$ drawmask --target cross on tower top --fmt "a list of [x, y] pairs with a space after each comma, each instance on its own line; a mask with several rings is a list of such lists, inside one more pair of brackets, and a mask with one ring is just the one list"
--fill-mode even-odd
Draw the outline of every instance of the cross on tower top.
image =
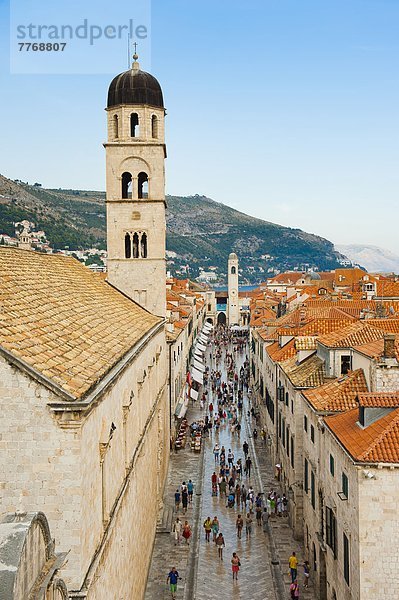
[[134, 61], [137, 61], [138, 57], [137, 52], [137, 43], [135, 42], [133, 43], [134, 49], [134, 53], [133, 57]]

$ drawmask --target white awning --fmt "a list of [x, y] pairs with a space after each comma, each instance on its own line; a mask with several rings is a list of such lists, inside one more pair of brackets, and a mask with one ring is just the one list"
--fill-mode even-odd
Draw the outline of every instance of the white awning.
[[200, 342], [206, 345], [208, 343], [208, 339], [201, 333], [198, 337], [199, 342]]
[[188, 400], [184, 400], [186, 401], [180, 401], [176, 406], [174, 415], [175, 414], [176, 419], [182, 419], [185, 415], [187, 410], [188, 404]]
[[206, 346], [199, 342], [198, 341], [196, 348], [197, 350], [198, 348], [201, 352], [205, 352], [206, 350]]
[[203, 328], [205, 329], [206, 328], [210, 330], [212, 330], [214, 327], [212, 323], [208, 321], [206, 321]]
[[194, 359], [193, 363], [193, 367], [202, 372], [203, 374], [205, 371], [205, 366], [198, 360]]
[[180, 419], [184, 418], [185, 415], [187, 411], [188, 406], [185, 403], [182, 408], [178, 417]]
[[205, 329], [204, 329], [198, 334], [201, 336], [205, 337], [207, 340], [209, 337], [209, 331]]
[[190, 390], [190, 397], [195, 400], [199, 399], [198, 398], [198, 392], [192, 388]]
[[197, 383], [203, 384], [203, 375], [200, 371], [193, 367], [191, 370], [191, 375], [194, 380], [198, 382]]
[[202, 360], [203, 358], [203, 353], [196, 349], [194, 351], [194, 358], [198, 360]]

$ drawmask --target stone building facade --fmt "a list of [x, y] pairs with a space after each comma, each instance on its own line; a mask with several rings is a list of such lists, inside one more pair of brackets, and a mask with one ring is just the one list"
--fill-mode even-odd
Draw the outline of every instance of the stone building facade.
[[170, 409], [168, 395], [168, 357], [164, 317], [166, 313], [164, 163], [164, 112], [161, 88], [155, 78], [141, 71], [136, 60], [132, 68], [112, 81], [108, 97], [107, 187], [108, 281], [86, 269], [75, 260], [55, 255], [45, 255], [20, 249], [0, 248], [0, 391], [2, 414], [0, 421], [0, 478], [2, 489], [2, 510], [13, 514], [20, 504], [23, 512], [45, 511], [59, 551], [70, 553], [62, 572], [71, 598], [139, 600], [143, 595], [168, 464], [170, 437]]
[[[0, 447], [8, 458], [0, 463], [3, 511], [14, 512], [21, 495], [24, 510], [33, 511], [39, 505], [45, 510], [59, 549], [71, 553], [63, 573], [72, 597], [75, 591], [96, 599], [113, 597], [116, 584], [120, 598], [140, 597], [144, 585], [168, 462], [169, 446], [169, 415], [167, 397], [167, 355], [163, 320], [152, 316], [72, 259], [17, 250], [0, 249], [0, 266], [2, 282], [12, 266], [15, 274], [10, 286], [0, 285], [0, 291], [5, 326], [0, 337], [0, 392], [2, 399], [1, 440]], [[130, 568], [133, 556], [140, 570], [133, 574]], [[13, 289], [13, 305], [7, 305], [7, 294]], [[35, 306], [30, 290], [35, 289]]]

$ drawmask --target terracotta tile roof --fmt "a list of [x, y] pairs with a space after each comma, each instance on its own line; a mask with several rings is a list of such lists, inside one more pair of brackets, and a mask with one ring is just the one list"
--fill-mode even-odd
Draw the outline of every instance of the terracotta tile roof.
[[367, 300], [363, 299], [364, 294], [362, 293], [351, 292], [352, 298], [346, 299], [339, 297], [335, 300], [325, 299], [307, 299], [304, 303], [308, 308], [312, 307], [333, 306], [350, 314], [359, 318], [361, 311], [368, 311], [374, 313], [382, 306], [389, 312], [398, 313], [399, 315], [399, 302], [394, 300], [390, 301], [385, 301]]
[[274, 322], [276, 317], [275, 312], [268, 308], [258, 308], [251, 312], [250, 326], [257, 327], [261, 326], [270, 321]]
[[314, 319], [298, 327], [281, 327], [275, 330], [274, 337], [276, 338], [280, 335], [299, 335], [314, 336], [327, 334], [342, 329], [352, 321], [345, 319], [329, 319]]
[[390, 333], [399, 333], [399, 319], [395, 318], [382, 318], [380, 319], [367, 319], [366, 322], [372, 326], [383, 330]]
[[323, 362], [317, 355], [313, 355], [299, 364], [297, 362], [295, 357], [287, 360], [281, 364], [284, 371], [287, 375], [294, 386], [300, 388], [306, 388], [319, 386], [324, 383], [324, 373]]
[[383, 337], [383, 332], [379, 329], [370, 326], [363, 322], [357, 322], [353, 323], [342, 329], [319, 337], [319, 342], [328, 347], [333, 348], [352, 348], [366, 343], [375, 341]]
[[337, 412], [354, 408], [358, 405], [357, 398], [358, 394], [363, 393], [368, 391], [366, 380], [362, 369], [359, 369], [341, 378], [330, 381], [319, 387], [309, 390], [303, 392], [304, 397], [308, 400], [316, 411]]
[[295, 344], [296, 350], [316, 350], [317, 346], [316, 339], [316, 337], [312, 336], [297, 336], [295, 339]]
[[335, 285], [340, 287], [345, 286], [355, 286], [362, 280], [363, 276], [367, 274], [364, 270], [355, 267], [353, 268], [340, 268], [335, 270]]
[[384, 280], [376, 282], [377, 287], [376, 294], [377, 297], [398, 298], [399, 300], [399, 282], [392, 282]]
[[365, 428], [361, 428], [358, 424], [359, 411], [356, 407], [355, 409], [334, 416], [326, 417], [325, 422], [328, 427], [335, 436], [346, 449], [356, 462], [367, 462], [399, 463], [399, 408], [391, 411], [374, 422]]
[[285, 284], [294, 283], [300, 279], [302, 275], [302, 273], [300, 272], [295, 271], [291, 272], [287, 272], [281, 273], [275, 276], [269, 280], [270, 284], [276, 283], [277, 284]]
[[377, 392], [361, 393], [358, 397], [359, 405], [365, 407], [372, 407], [377, 408], [381, 407], [388, 408], [399, 408], [399, 391], [397, 392]]
[[295, 341], [294, 339], [285, 344], [282, 348], [277, 341], [266, 347], [266, 351], [274, 362], [281, 362], [287, 360], [288, 358], [296, 356]]
[[354, 347], [354, 349], [367, 356], [371, 358], [375, 358], [381, 356], [384, 350], [384, 341], [382, 337], [379, 340], [368, 342], [364, 344]]
[[74, 398], [81, 398], [161, 319], [152, 315], [112, 287], [73, 258], [44, 254], [12, 248], [0, 247], [0, 345], [5, 349], [51, 380]]
[[334, 281], [335, 277], [335, 271], [329, 271], [325, 272], [319, 272], [319, 274], [322, 280], [325, 280]]

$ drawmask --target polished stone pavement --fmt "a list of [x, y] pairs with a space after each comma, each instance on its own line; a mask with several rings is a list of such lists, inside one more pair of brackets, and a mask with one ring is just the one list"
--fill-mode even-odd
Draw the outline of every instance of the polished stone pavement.
[[[282, 600], [289, 597], [288, 557], [294, 549], [301, 563], [305, 557], [302, 545], [294, 540], [286, 518], [276, 518], [271, 521], [270, 534], [266, 535], [256, 524], [254, 519], [251, 539], [246, 539], [244, 530], [241, 541], [237, 539], [235, 525], [238, 510], [227, 508], [225, 500], [211, 495], [211, 475], [216, 468], [212, 450], [216, 440], [227, 449], [232, 448], [236, 458], [243, 457], [242, 446], [244, 439], [248, 440], [253, 461], [253, 470], [250, 481], [244, 476], [246, 487], [251, 483], [255, 491], [276, 489], [273, 468], [266, 449], [257, 441], [255, 446], [251, 433], [251, 425], [246, 417], [249, 399], [245, 398], [245, 409], [243, 413], [241, 439], [232, 434], [227, 424], [222, 425], [220, 432], [204, 440], [202, 455], [193, 454], [188, 445], [171, 457], [164, 499], [164, 512], [160, 516], [160, 524], [155, 539], [152, 559], [145, 596], [145, 600], [163, 600], [170, 597], [166, 577], [171, 567], [176, 566], [182, 579], [179, 583], [177, 598], [184, 600], [220, 600], [226, 598], [233, 600], [244, 598], [250, 600]], [[177, 515], [173, 511], [175, 488], [190, 477], [196, 485], [194, 492], [194, 506], [189, 508], [187, 517], [193, 529], [193, 536], [189, 548], [185, 545], [175, 546], [173, 535], [164, 531], [171, 528], [172, 519]], [[220, 522], [220, 530], [225, 537], [224, 561], [219, 561], [214, 543], [205, 541], [203, 523], [207, 516], [214, 518], [216, 514]], [[233, 582], [230, 561], [233, 550], [237, 552], [241, 560], [241, 566], [237, 582]], [[189, 407], [187, 417], [190, 423], [202, 414], [198, 405]], [[313, 589], [301, 590], [300, 600], [314, 600]], [[186, 518], [179, 512], [180, 519]], [[208, 365], [210, 360], [208, 351]]]

